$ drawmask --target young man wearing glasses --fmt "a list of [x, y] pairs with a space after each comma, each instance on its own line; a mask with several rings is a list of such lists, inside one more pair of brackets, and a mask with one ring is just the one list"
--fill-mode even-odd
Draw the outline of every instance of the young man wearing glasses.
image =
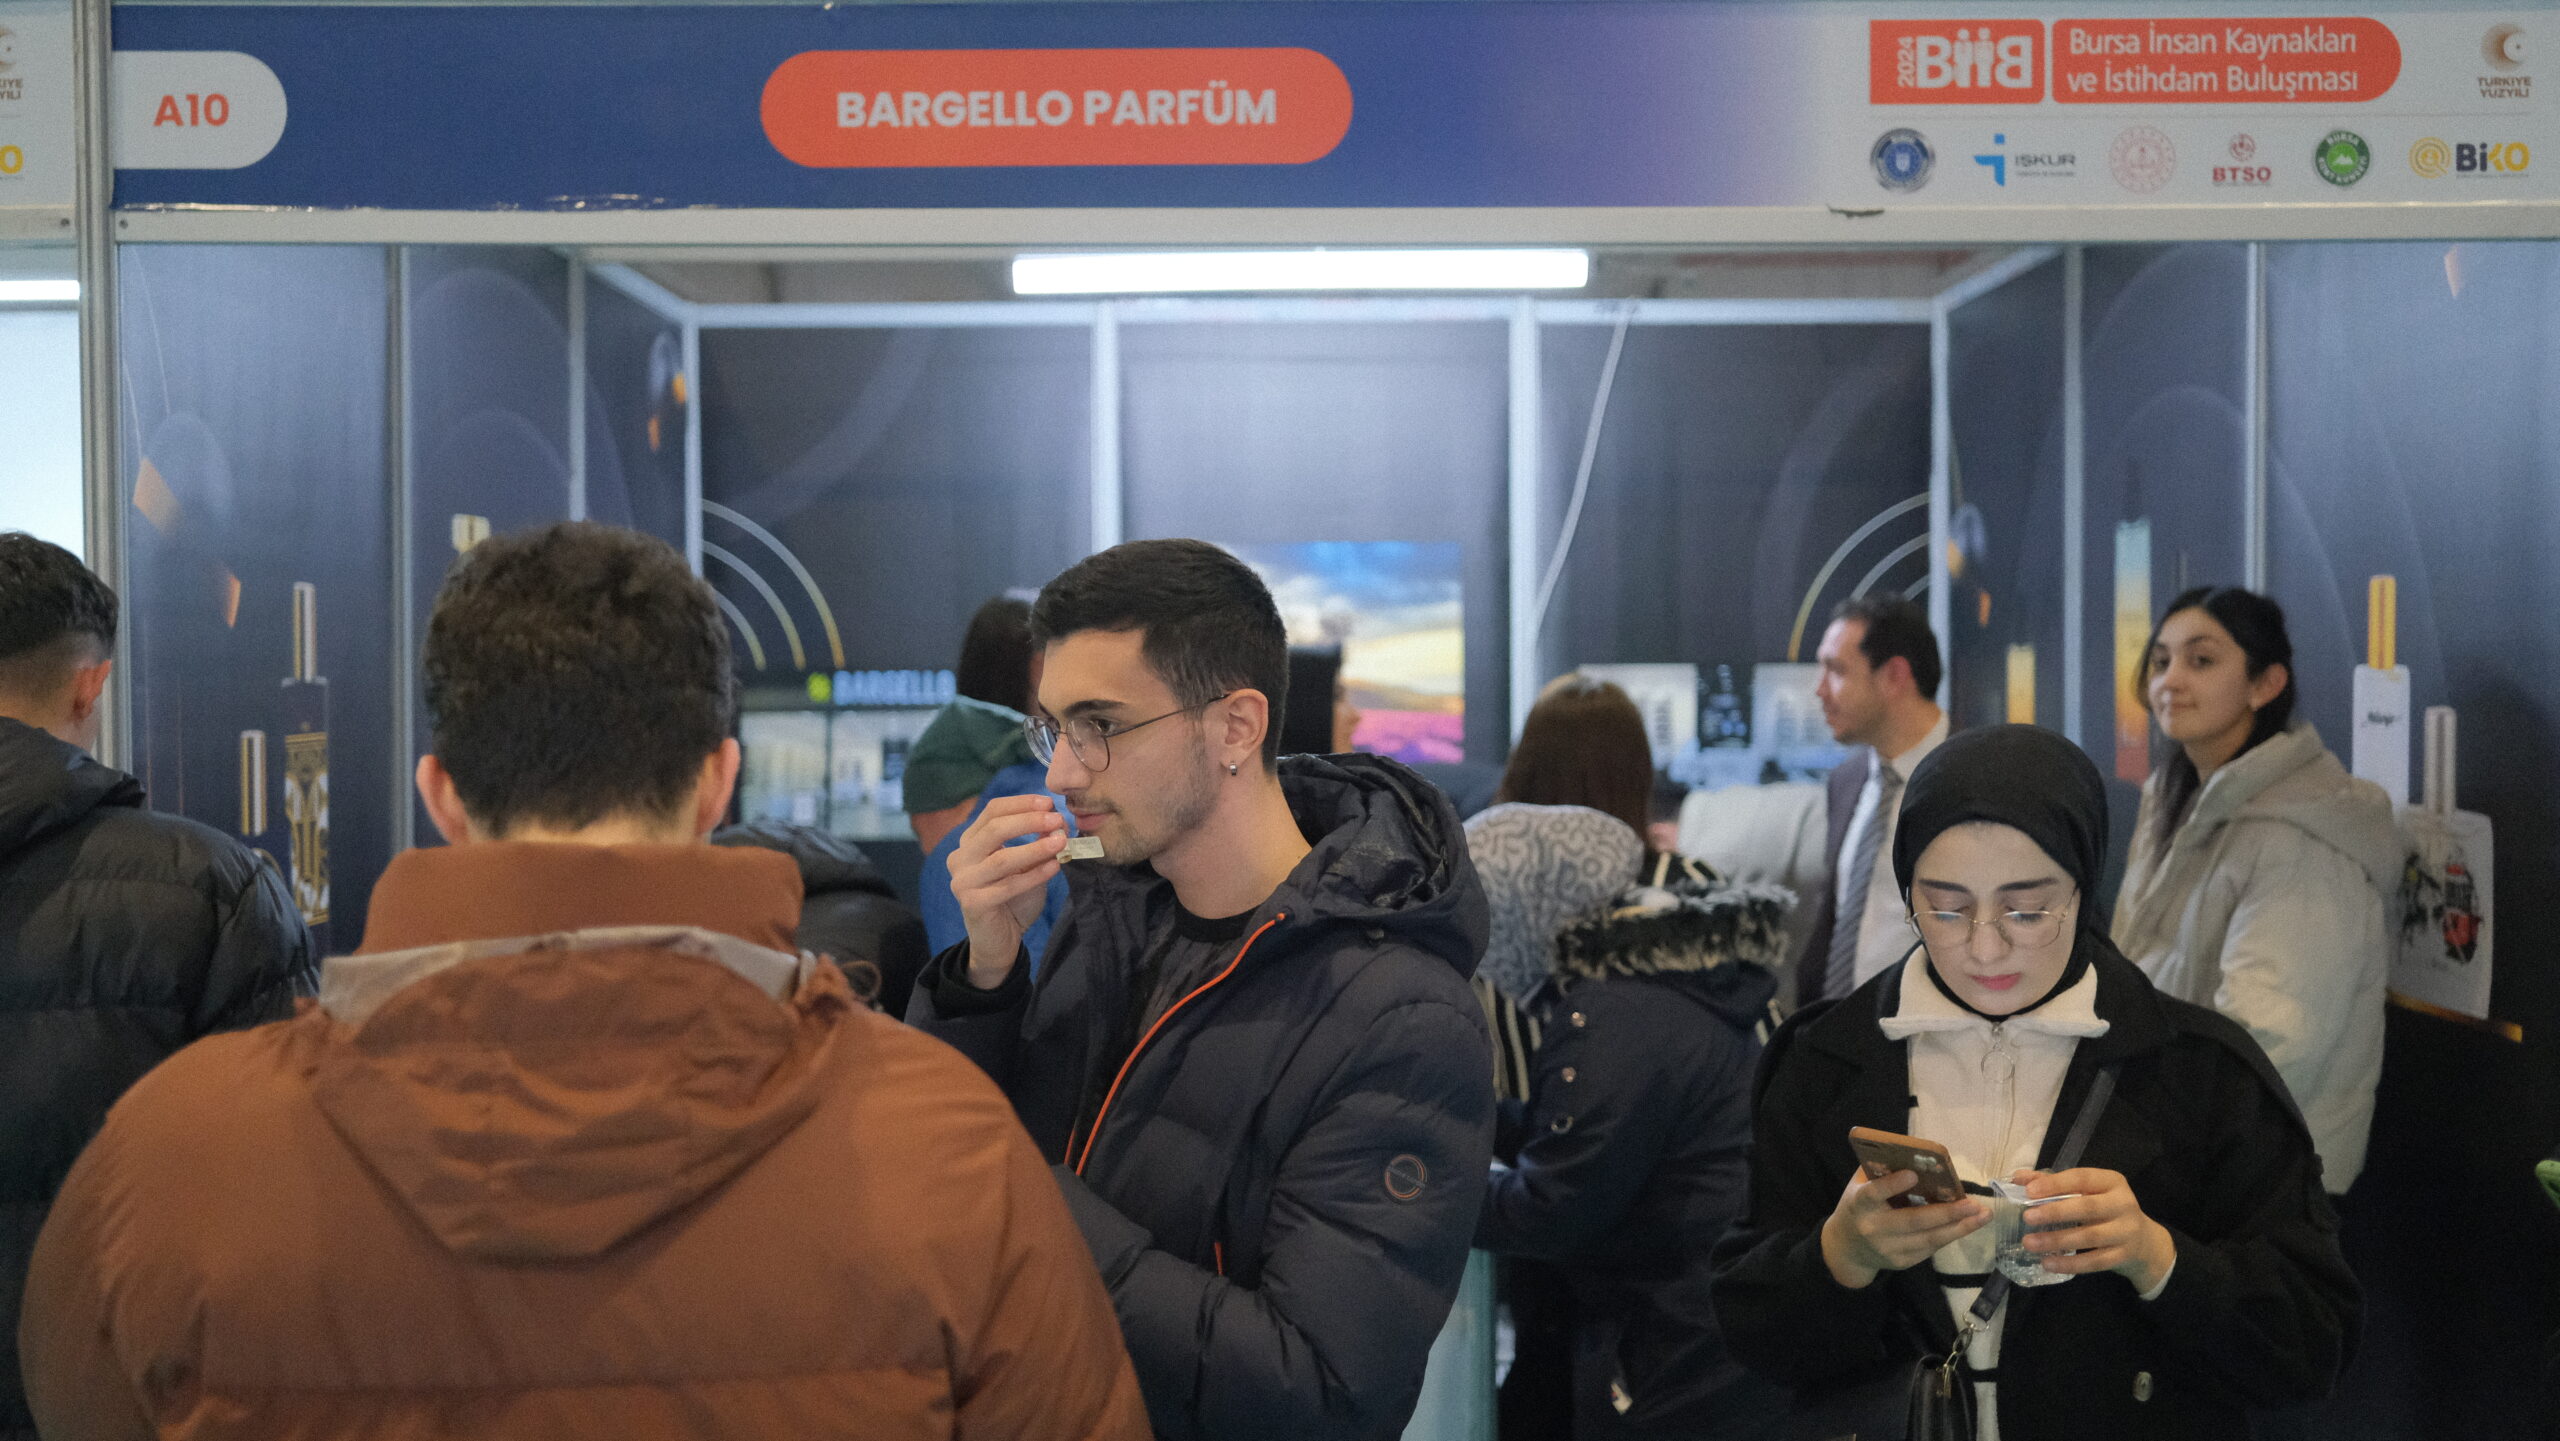
[[[1468, 981], [1486, 939], [1486, 906], [1453, 808], [1432, 786], [1394, 762], [1363, 756], [1278, 758], [1276, 728], [1288, 683], [1285, 633], [1269, 592], [1248, 567], [1212, 545], [1171, 539], [1130, 543], [1089, 558], [1051, 582], [1033, 609], [1034, 639], [1046, 649], [1031, 737], [1082, 836], [1101, 842], [1101, 858], [1067, 862], [1068, 825], [1044, 795], [992, 801], [955, 850], [950, 869], [970, 938], [938, 958], [919, 985], [909, 1019], [975, 1057], [1007, 1092], [1055, 1171], [1112, 1295], [1158, 1436], [1225, 1440], [1393, 1437], [1413, 1410], [1428, 1350], [1453, 1298], [1484, 1186], [1493, 1115], [1488, 1038]], [[1062, 867], [1074, 894], [1033, 982], [1021, 938]]]

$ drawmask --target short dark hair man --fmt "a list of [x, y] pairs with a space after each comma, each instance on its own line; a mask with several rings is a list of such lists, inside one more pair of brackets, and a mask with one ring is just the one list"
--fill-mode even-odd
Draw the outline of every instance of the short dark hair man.
[[1032, 615], [1046, 657], [1033, 722], [1050, 784], [1105, 855], [1066, 866], [1074, 895], [1033, 983], [1020, 940], [1063, 856], [1065, 825], [1045, 795], [992, 801], [956, 850], [951, 869], [970, 935], [927, 969], [910, 1018], [976, 1057], [1006, 1090], [1055, 1170], [1112, 1294], [1158, 1437], [1208, 1441], [1394, 1437], [1413, 1410], [1430, 1346], [1453, 1300], [1485, 1183], [1493, 1115], [1489, 1039], [1468, 982], [1487, 936], [1487, 906], [1450, 803], [1396, 762], [1367, 757], [1275, 757], [1288, 673], [1284, 630], [1268, 590], [1245, 564], [1197, 540], [1128, 543], [1088, 558], [1049, 583]]
[[173, 1051], [201, 1035], [284, 1017], [314, 980], [310, 938], [279, 874], [240, 842], [191, 821], [147, 811], [139, 781], [89, 757], [99, 735], [120, 614], [115, 593], [68, 551], [25, 533], [0, 534], [0, 1310], [13, 1340], [0, 1353], [0, 1436], [32, 1435], [13, 1331], [31, 1248], [54, 1195], [83, 1146], [127, 1087]]
[[458, 565], [439, 596], [422, 657], [436, 752], [419, 763], [418, 790], [450, 846], [397, 857], [374, 892], [364, 950], [327, 963], [317, 1008], [290, 1022], [192, 1047], [135, 1087], [72, 1174], [38, 1248], [21, 1329], [31, 1398], [49, 1437], [141, 1441], [156, 1429], [241, 1436], [434, 1434], [578, 1438], [991, 1435], [1137, 1440], [1144, 1413], [1101, 1288], [1058, 1195], [1000, 1095], [957, 1055], [854, 1003], [836, 966], [790, 950], [799, 873], [777, 852], [699, 844], [726, 808], [739, 763], [728, 639], [712, 594], [661, 541], [597, 525], [567, 524], [483, 543]]
[[1917, 942], [1905, 923], [1905, 909], [1891, 877], [1891, 843], [1902, 789], [1914, 769], [1948, 736], [1949, 720], [1934, 700], [1943, 674], [1938, 644], [1923, 607], [1900, 597], [1861, 597], [1839, 606], [1816, 652], [1823, 673], [1816, 692], [1835, 740], [1860, 748], [1828, 777], [1827, 877], [1815, 895], [1815, 919], [1797, 966], [1799, 1005], [1842, 995], [1900, 960]]

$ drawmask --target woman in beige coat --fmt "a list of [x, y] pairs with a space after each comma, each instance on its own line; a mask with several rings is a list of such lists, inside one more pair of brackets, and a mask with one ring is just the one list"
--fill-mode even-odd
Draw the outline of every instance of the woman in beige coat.
[[2292, 724], [2295, 690], [2283, 612], [2271, 599], [2238, 588], [2201, 588], [2173, 599], [2151, 640], [2140, 695], [2173, 748], [2146, 784], [2112, 937], [2165, 993], [2216, 1009], [2246, 1026], [2273, 1063], [2309, 1122], [2331, 1193], [2343, 1193], [2362, 1169], [2382, 1059], [2388, 908], [2403, 862], [2390, 803], [2379, 787], [2351, 776], [2308, 724]]

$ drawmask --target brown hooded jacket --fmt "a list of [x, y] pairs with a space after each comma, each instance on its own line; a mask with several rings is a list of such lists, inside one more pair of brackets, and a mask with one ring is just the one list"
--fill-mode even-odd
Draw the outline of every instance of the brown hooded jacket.
[[789, 955], [798, 879], [786, 857], [755, 850], [494, 843], [404, 854], [380, 882], [363, 951], [328, 962], [320, 1000], [294, 1019], [192, 1045], [133, 1087], [70, 1175], [37, 1250], [20, 1331], [30, 1394], [45, 1436], [63, 1441], [397, 1438], [1144, 1438], [1144, 1412], [1105, 1292], [1055, 1185], [1001, 1094], [958, 1053], [852, 1003], [837, 969]]

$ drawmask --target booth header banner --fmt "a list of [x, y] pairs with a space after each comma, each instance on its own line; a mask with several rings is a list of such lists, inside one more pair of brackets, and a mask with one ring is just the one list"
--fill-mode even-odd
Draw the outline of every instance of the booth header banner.
[[1938, 19], [1914, 5], [1248, 3], [1208, 4], [626, 7], [151, 5], [116, 10], [115, 148], [120, 206], [581, 212], [655, 209], [1110, 208], [1825, 207], [1843, 211], [2553, 200], [2560, 145], [2528, 57], [2560, 18], [2548, 10], [2175, 14], [2132, 7], [1949, 6]]

